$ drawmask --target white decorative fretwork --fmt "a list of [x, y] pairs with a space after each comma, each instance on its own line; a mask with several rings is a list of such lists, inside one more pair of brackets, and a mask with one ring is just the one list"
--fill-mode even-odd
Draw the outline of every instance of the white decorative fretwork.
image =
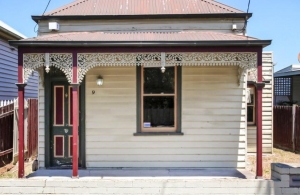
[[[257, 67], [257, 53], [253, 52], [214, 52], [216, 53], [208, 52], [198, 52], [196, 53], [107, 53], [109, 54], [101, 53], [78, 53], [78, 81], [81, 82], [85, 74], [92, 68], [98, 66], [134, 66], [138, 65], [149, 66], [161, 66], [162, 61], [167, 66], [177, 65], [180, 66], [238, 66], [238, 83], [242, 82], [243, 76], [248, 69]], [[163, 57], [165, 59], [160, 59]]]
[[61, 70], [66, 76], [69, 83], [72, 83], [73, 69], [72, 71], [73, 61], [72, 54], [70, 53], [51, 53], [50, 56], [50, 66], [53, 66]]
[[[173, 65], [182, 66], [238, 66], [238, 83], [243, 82], [243, 77], [247, 70], [252, 69], [257, 67], [257, 53], [253, 52], [208, 52], [186, 53], [167, 53], [161, 52], [163, 53], [77, 53], [78, 73], [78, 84], [82, 81], [87, 72], [94, 67], [99, 66], [155, 66], [159, 67], [163, 64], [166, 66], [175, 66]], [[52, 53], [48, 54], [40, 53], [36, 54], [28, 53], [23, 56], [24, 74], [24, 82], [26, 82], [33, 71], [40, 67], [45, 66], [48, 71], [50, 70], [49, 66], [54, 66], [63, 71], [70, 83], [72, 83], [72, 77], [73, 73], [72, 66], [73, 61], [71, 53]]]
[[42, 53], [25, 53], [27, 54], [23, 54], [23, 80], [25, 84], [34, 71], [41, 67], [45, 66], [46, 68], [46, 72], [50, 72], [50, 66], [53, 66], [63, 71], [67, 78], [69, 83], [72, 83], [72, 74], [73, 76], [72, 66], [73, 62], [71, 53], [52, 53], [48, 54]]
[[161, 53], [78, 53], [78, 79], [79, 83], [81, 82], [84, 77], [84, 76], [88, 71], [89, 70], [97, 66], [137, 66], [141, 65], [148, 66], [160, 66], [161, 64]]
[[256, 67], [257, 61], [257, 55], [256, 53], [234, 52], [218, 52], [214, 53], [208, 52], [204, 52], [202, 53], [167, 53], [166, 56], [166, 63], [187, 66], [228, 66], [228, 65], [232, 66], [236, 65], [244, 67], [245, 65], [248, 66], [252, 66]]
[[248, 69], [247, 74], [247, 80], [250, 81], [257, 82], [257, 68], [250, 68], [252, 69]]
[[27, 54], [23, 54], [23, 79], [24, 83], [26, 83], [31, 75], [32, 75], [32, 73], [40, 67], [44, 66], [45, 62], [45, 54], [43, 53], [25, 53]]

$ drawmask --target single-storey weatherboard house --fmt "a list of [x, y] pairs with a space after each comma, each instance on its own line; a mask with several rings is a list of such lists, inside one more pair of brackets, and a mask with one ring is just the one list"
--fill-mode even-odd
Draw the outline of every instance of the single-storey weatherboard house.
[[[263, 79], [263, 48], [271, 44], [271, 40], [261, 40], [245, 35], [245, 21], [251, 18], [250, 14], [212, 0], [198, 0], [194, 1], [178, 0], [167, 1], [161, 0], [92, 0], [77, 0], [69, 4], [40, 16], [33, 16], [39, 27], [39, 33], [37, 37], [16, 41], [10, 41], [10, 44], [19, 48], [18, 90], [20, 99], [23, 97], [26, 83], [34, 70], [40, 71], [39, 92], [39, 168], [56, 168], [69, 167], [73, 169], [72, 176], [78, 177], [78, 167], [87, 168], [180, 168], [245, 168], [247, 149], [247, 108], [253, 104], [252, 115], [256, 131], [257, 159], [257, 177], [262, 177], [263, 115], [263, 94], [265, 83]], [[19, 123], [20, 153], [22, 153], [23, 124], [21, 119]], [[19, 178], [24, 176], [22, 155], [19, 155]], [[247, 82], [248, 71], [254, 69], [255, 74], [251, 82]], [[23, 110], [19, 108], [19, 116], [23, 115]], [[23, 102], [19, 101], [19, 107], [23, 108]], [[252, 86], [252, 91], [247, 89], [248, 84]]]

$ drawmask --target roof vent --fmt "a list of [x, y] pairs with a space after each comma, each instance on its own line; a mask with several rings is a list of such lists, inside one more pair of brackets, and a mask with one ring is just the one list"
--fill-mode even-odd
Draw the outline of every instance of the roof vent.
[[54, 31], [58, 31], [59, 29], [59, 24], [56, 22], [49, 22], [49, 30]]
[[237, 30], [237, 25], [236, 24], [232, 24], [232, 28], [233, 32], [235, 30]]

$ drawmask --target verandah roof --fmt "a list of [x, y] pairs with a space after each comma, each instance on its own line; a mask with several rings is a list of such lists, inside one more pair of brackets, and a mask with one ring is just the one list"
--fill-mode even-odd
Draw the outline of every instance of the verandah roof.
[[141, 32], [123, 31], [121, 32], [80, 32], [60, 33], [52, 34], [26, 39], [20, 41], [202, 41], [231, 40], [259, 40], [252, 37], [232, 34], [207, 31], [177, 31], [145, 32]]
[[130, 46], [180, 46], [267, 46], [272, 42], [268, 40], [260, 40], [252, 37], [228, 33], [224, 33], [208, 31], [171, 31], [147, 32], [121, 31], [123, 32], [80, 32], [58, 33], [40, 36], [32, 38], [24, 39], [20, 41], [10, 41], [10, 45], [21, 46], [44, 46], [48, 45], [59, 46]]

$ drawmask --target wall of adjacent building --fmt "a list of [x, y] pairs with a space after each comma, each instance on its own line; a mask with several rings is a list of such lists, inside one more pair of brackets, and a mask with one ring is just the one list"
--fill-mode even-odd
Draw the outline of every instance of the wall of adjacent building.
[[[69, 32], [97, 32], [102, 31], [115, 32], [122, 31], [120, 32], [129, 31], [146, 31], [148, 32], [160, 30], [171, 31], [186, 30], [209, 31], [220, 32], [233, 33], [232, 28], [232, 24], [236, 24], [238, 29], [242, 29], [244, 26], [244, 19], [231, 18], [221, 19], [213, 18], [215, 19], [195, 19], [191, 18], [187, 19], [181, 19], [178, 18], [174, 19], [151, 19], [129, 20], [75, 20], [69, 20], [55, 21], [59, 23], [60, 27], [59, 31], [53, 31], [49, 30], [49, 20], [44, 20], [39, 22], [39, 36], [50, 34]], [[52, 22], [56, 20], [51, 20]]]
[[[273, 53], [271, 52], [263, 52], [263, 60], [262, 58], [263, 64], [262, 63], [263, 69], [263, 80], [266, 81], [262, 96], [263, 98], [262, 102], [263, 106], [262, 111], [262, 115], [263, 119], [262, 123], [263, 141], [262, 139], [263, 147], [263, 153], [272, 153], [273, 141], [273, 132], [272, 134], [273, 126], [273, 72]], [[255, 153], [256, 151], [256, 130], [257, 130], [256, 126], [248, 126], [247, 129], [247, 149], [248, 153]]]
[[300, 76], [298, 75], [296, 76], [292, 76], [292, 96], [293, 94], [292, 100], [297, 102], [296, 104], [300, 105], [300, 92], [299, 88], [300, 84]]
[[39, 77], [38, 94], [38, 113], [39, 111], [38, 118], [38, 153], [39, 167], [45, 167], [45, 95], [44, 82], [41, 77]]
[[[18, 96], [17, 91], [17, 86], [16, 86], [18, 75], [17, 67], [18, 65], [18, 52], [16, 48], [12, 47], [8, 44], [7, 40], [3, 39], [0, 36], [0, 100], [12, 100]], [[37, 92], [38, 82], [38, 74], [39, 73], [35, 72], [34, 73], [29, 80], [26, 87], [25, 88], [25, 98], [37, 98], [38, 94]]]
[[[97, 167], [220, 167], [245, 168], [246, 142], [246, 130], [245, 119], [246, 115], [245, 90], [245, 83], [239, 86], [237, 82], [237, 67], [223, 67], [182, 67], [182, 131], [185, 135], [179, 136], [134, 136], [136, 129], [136, 67], [95, 67], [86, 74], [86, 159], [88, 168]], [[97, 86], [95, 82], [98, 75], [102, 76], [104, 80], [104, 86]]]

